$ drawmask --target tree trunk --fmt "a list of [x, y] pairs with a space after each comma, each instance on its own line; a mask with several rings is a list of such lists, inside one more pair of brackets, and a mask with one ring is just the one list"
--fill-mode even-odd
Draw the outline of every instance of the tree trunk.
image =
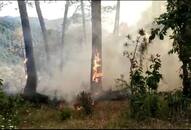
[[186, 64], [183, 60], [182, 70], [183, 68], [183, 93], [184, 95], [189, 96], [190, 92], [190, 86], [191, 88], [190, 83], [188, 76], [187, 63]]
[[[92, 49], [91, 66], [91, 72], [90, 77], [91, 89], [93, 91], [98, 91], [102, 90], [102, 79], [100, 76], [99, 81], [98, 83], [97, 83], [92, 80], [93, 74], [93, 67], [96, 53], [98, 52], [100, 56], [100, 58], [102, 61], [102, 33], [101, 16], [101, 1], [99, 0], [92, 0], [91, 3], [91, 8], [92, 12], [91, 10], [92, 18]], [[101, 60], [100, 62], [100, 66], [98, 71], [101, 72], [102, 72], [102, 62]]]
[[81, 4], [82, 18], [83, 28], [84, 42], [86, 45], [86, 39], [87, 41], [86, 34], [86, 29], [85, 16], [84, 7], [83, 0], [81, 0]]
[[65, 36], [65, 32], [66, 28], [65, 30], [66, 26], [67, 18], [69, 5], [69, 1], [66, 1], [65, 8], [64, 17], [62, 27], [62, 31], [61, 44], [61, 49], [60, 47], [61, 51], [61, 58], [60, 56], [61, 60], [60, 65], [60, 70], [62, 71], [63, 66], [64, 62], [63, 52], [64, 42]]
[[[40, 6], [39, 0], [35, 0], [35, 4], [36, 10], [38, 17], [42, 32], [43, 35], [44, 45], [45, 50], [46, 54], [47, 66], [49, 63], [50, 59], [49, 50], [47, 36], [47, 31], [45, 25], [44, 18], [43, 18]], [[48, 67], [47, 69], [48, 73], [50, 74]]]
[[[190, 70], [189, 72], [189, 66], [188, 68], [189, 64], [189, 60], [187, 59], [190, 59], [185, 57], [187, 56], [183, 55], [183, 57], [181, 54], [181, 58], [180, 58], [182, 62], [182, 66], [183, 74], [182, 76], [183, 80], [182, 84], [183, 86], [183, 94], [188, 97], [190, 97], [191, 95], [191, 80], [189, 74]], [[182, 49], [181, 52], [183, 51]]]
[[120, 12], [120, 0], [117, 0], [116, 14], [115, 18], [115, 22], [114, 27], [113, 34], [118, 35], [119, 31], [119, 26]]
[[18, 0], [19, 11], [20, 13], [22, 27], [24, 39], [25, 48], [25, 52], [27, 60], [26, 62], [27, 74], [27, 78], [26, 85], [24, 90], [24, 94], [30, 96], [31, 96], [36, 93], [37, 81], [37, 76], [36, 72], [35, 63], [33, 55], [33, 49], [32, 40], [31, 31], [29, 23], [28, 14], [27, 15], [26, 5], [25, 1]]
[[[179, 56], [179, 58], [182, 62], [182, 69], [183, 73], [182, 77], [183, 81], [182, 83], [183, 87], [183, 94], [188, 97], [191, 97], [191, 80], [190, 73], [191, 71], [189, 67], [190, 59], [190, 54], [187, 52], [189, 52], [188, 48], [186, 48], [185, 44], [190, 42], [189, 41], [187, 37], [185, 37], [185, 35], [188, 30], [186, 30], [186, 26], [184, 24], [182, 28], [182, 33], [180, 35], [182, 39], [183, 39], [185, 40], [180, 40], [178, 41], [180, 49]], [[190, 23], [186, 24], [189, 25], [189, 24]]]

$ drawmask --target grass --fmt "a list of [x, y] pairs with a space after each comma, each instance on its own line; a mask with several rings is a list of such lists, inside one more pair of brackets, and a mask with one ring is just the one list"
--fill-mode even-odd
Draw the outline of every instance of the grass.
[[154, 119], [149, 119], [144, 121], [138, 122], [133, 120], [126, 117], [125, 117], [124, 113], [128, 108], [127, 101], [103, 101], [99, 103], [94, 107], [94, 111], [92, 115], [88, 116], [84, 116], [78, 111], [72, 110], [72, 117], [66, 120], [62, 121], [60, 118], [60, 111], [54, 108], [50, 107], [46, 105], [42, 105], [38, 107], [31, 106], [29, 107], [23, 107], [19, 112], [21, 122], [18, 126], [18, 128], [26, 129], [45, 128], [43, 129], [50, 128], [58, 128], [56, 129], [65, 128], [156, 128], [160, 129], [165, 128], [191, 128], [191, 123], [187, 122], [177, 121], [179, 122], [171, 122]]
[[88, 116], [83, 116], [80, 112], [76, 111], [73, 110], [72, 118], [64, 121], [63, 122], [60, 118], [60, 111], [50, 107], [43, 105], [40, 107], [34, 107], [22, 108], [22, 110], [20, 110], [20, 115], [21, 121], [18, 127], [23, 129], [26, 128], [105, 128], [107, 127], [109, 123], [115, 121], [119, 116], [121, 112], [119, 108], [126, 105], [125, 102], [119, 102], [115, 101], [115, 102], [104, 101], [97, 104], [94, 109], [95, 109], [92, 115]]

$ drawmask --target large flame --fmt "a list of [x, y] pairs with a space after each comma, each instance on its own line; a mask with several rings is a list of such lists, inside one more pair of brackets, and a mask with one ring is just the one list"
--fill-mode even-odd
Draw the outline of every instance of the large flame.
[[99, 77], [100, 79], [103, 75], [101, 71], [99, 71], [99, 67], [101, 67], [101, 61], [100, 54], [97, 52], [96, 52], [93, 63], [93, 72], [92, 81], [96, 82], [97, 84], [99, 81]]

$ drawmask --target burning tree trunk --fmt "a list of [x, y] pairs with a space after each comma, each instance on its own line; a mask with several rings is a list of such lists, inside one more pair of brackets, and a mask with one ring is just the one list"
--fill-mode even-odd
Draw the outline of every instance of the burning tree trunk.
[[66, 1], [65, 8], [64, 17], [62, 27], [62, 31], [61, 44], [61, 50], [60, 54], [61, 52], [61, 58], [60, 67], [61, 71], [64, 63], [63, 58], [63, 48], [64, 44], [65, 32], [66, 29], [65, 28], [67, 20], [68, 11], [69, 5], [69, 1]]
[[116, 12], [115, 21], [113, 33], [114, 34], [118, 35], [119, 31], [119, 25], [120, 11], [120, 0], [117, 0], [117, 5]]
[[102, 35], [101, 18], [101, 1], [96, 0], [92, 0], [91, 4], [92, 14], [92, 50], [91, 67], [91, 75], [90, 77], [91, 89], [93, 92], [102, 90]]
[[81, 0], [81, 5], [82, 17], [83, 29], [84, 41], [86, 45], [86, 38], [87, 40], [86, 35], [86, 28], [85, 24], [86, 26], [85, 22], [85, 18], [84, 7], [83, 0]]
[[24, 94], [29, 96], [35, 94], [36, 92], [37, 80], [37, 76], [36, 72], [35, 63], [33, 56], [33, 49], [32, 40], [31, 31], [29, 23], [28, 16], [26, 8], [26, 4], [25, 1], [18, 0], [19, 11], [20, 13], [22, 27], [24, 39], [25, 49], [26, 58], [25, 62], [26, 64], [27, 72], [26, 79], [27, 77], [26, 85], [24, 90]]
[[[41, 12], [39, 0], [35, 0], [35, 4], [36, 10], [40, 24], [43, 36], [44, 41], [44, 45], [46, 54], [47, 66], [48, 64], [48, 63], [50, 60], [49, 50], [48, 45], [47, 35], [47, 31], [45, 26], [44, 19], [42, 15], [42, 12]], [[47, 70], [49, 73], [50, 75], [49, 69], [48, 71], [48, 67]]]

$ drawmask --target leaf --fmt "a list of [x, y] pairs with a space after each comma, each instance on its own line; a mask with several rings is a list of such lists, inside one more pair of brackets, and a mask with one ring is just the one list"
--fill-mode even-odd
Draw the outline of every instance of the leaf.
[[143, 36], [145, 35], [145, 31], [142, 29], [140, 29], [139, 32], [140, 35]]
[[128, 34], [126, 37], [130, 40], [131, 40], [131, 36]]
[[150, 42], [155, 38], [155, 34], [154, 33], [150, 35], [152, 36], [149, 37], [149, 42]]
[[172, 49], [171, 50], [170, 49], [168, 53], [169, 55], [174, 53], [174, 50]]
[[161, 32], [159, 35], [160, 40], [163, 40], [164, 38], [163, 34]]

